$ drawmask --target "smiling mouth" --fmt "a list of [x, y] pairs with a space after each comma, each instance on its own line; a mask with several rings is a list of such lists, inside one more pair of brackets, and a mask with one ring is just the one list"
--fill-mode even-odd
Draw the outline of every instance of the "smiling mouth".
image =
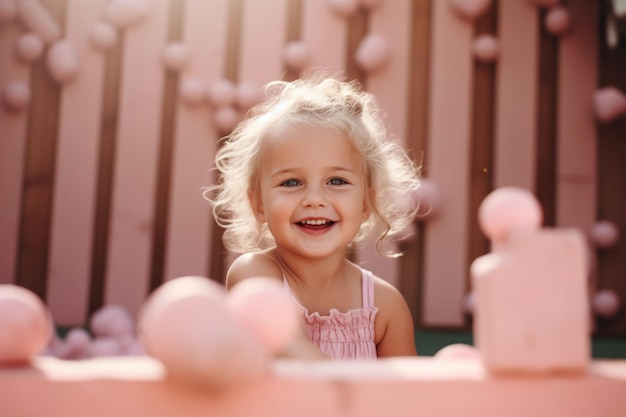
[[295, 223], [299, 226], [303, 228], [313, 230], [317, 230], [327, 228], [331, 226], [337, 222], [325, 219], [308, 219]]

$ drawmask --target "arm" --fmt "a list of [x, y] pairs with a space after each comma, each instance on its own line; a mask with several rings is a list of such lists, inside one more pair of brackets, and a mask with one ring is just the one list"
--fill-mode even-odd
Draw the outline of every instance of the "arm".
[[376, 320], [377, 353], [378, 357], [401, 356], [413, 356], [417, 355], [415, 344], [414, 326], [411, 314], [407, 304], [404, 298], [397, 289], [390, 284], [378, 278], [375, 282], [375, 296], [376, 304], [379, 309]]
[[228, 270], [225, 283], [227, 290], [233, 289], [232, 287], [245, 279], [255, 277], [272, 277], [282, 281], [282, 274], [279, 267], [263, 252], [245, 253], [237, 258], [236, 258]]

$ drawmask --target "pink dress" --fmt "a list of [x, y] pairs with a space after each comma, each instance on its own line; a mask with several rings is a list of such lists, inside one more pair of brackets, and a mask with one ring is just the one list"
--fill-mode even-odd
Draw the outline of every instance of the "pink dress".
[[[374, 285], [372, 273], [366, 270], [362, 270], [362, 307], [353, 309], [346, 312], [341, 312], [336, 309], [331, 309], [329, 316], [321, 316], [317, 311], [311, 314], [292, 296], [293, 301], [302, 312], [309, 339], [318, 345], [322, 351], [334, 359], [377, 359], [376, 347], [374, 339], [375, 332], [374, 327], [375, 319], [378, 309], [374, 304]], [[288, 282], [284, 278], [284, 288], [290, 293]]]

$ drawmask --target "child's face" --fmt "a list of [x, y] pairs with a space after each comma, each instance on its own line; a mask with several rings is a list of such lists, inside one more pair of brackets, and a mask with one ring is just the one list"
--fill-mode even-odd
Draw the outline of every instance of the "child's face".
[[368, 217], [363, 162], [361, 156], [355, 151], [346, 137], [337, 131], [329, 129], [294, 125], [284, 128], [277, 134], [265, 139], [261, 149], [260, 180], [260, 195], [250, 197], [258, 221], [267, 223], [278, 247], [305, 257], [324, 257], [339, 252], [345, 254], [346, 248], [358, 232], [361, 224]]

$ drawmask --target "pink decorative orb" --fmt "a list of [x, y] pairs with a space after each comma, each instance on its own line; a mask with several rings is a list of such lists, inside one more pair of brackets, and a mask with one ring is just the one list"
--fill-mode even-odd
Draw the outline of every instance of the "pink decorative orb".
[[433, 356], [434, 359], [477, 359], [481, 357], [479, 350], [471, 345], [459, 343], [448, 345], [436, 352]]
[[244, 82], [239, 83], [236, 94], [237, 102], [239, 106], [242, 111], [246, 111], [251, 108], [260, 103], [262, 100], [261, 88], [253, 82], [244, 81]]
[[74, 80], [78, 73], [79, 68], [78, 57], [74, 45], [68, 40], [61, 40], [53, 44], [48, 51], [47, 60], [48, 68], [53, 79], [60, 84], [66, 84]]
[[457, 14], [463, 18], [472, 20], [477, 18], [483, 14], [488, 10], [491, 5], [492, 0], [450, 0], [450, 5]]
[[551, 34], [556, 35], [562, 35], [568, 31], [571, 25], [571, 16], [569, 11], [563, 7], [557, 6], [549, 9], [548, 13], [546, 14], [544, 23], [546, 28]]
[[168, 282], [160, 287], [151, 295], [142, 308], [139, 322], [141, 340], [147, 352], [164, 364], [170, 377], [175, 380], [201, 387], [217, 389], [236, 385], [259, 377], [267, 371], [269, 364], [269, 354], [245, 326], [236, 320], [225, 301], [226, 294], [224, 288], [215, 282], [203, 277], [181, 277]]
[[475, 307], [475, 297], [473, 292], [468, 292], [463, 299], [462, 304], [462, 310], [465, 316], [472, 316], [474, 315]]
[[17, 14], [17, 9], [14, 0], [0, 0], [0, 25], [12, 22], [16, 18]]
[[360, 0], [359, 2], [361, 6], [367, 9], [373, 9], [379, 6], [383, 1], [384, 0]]
[[343, 18], [351, 17], [358, 9], [359, 5], [359, 0], [327, 0], [329, 6], [333, 13]]
[[90, 329], [96, 337], [107, 337], [120, 338], [125, 336], [134, 334], [134, 326], [133, 319], [129, 311], [123, 307], [118, 305], [107, 305], [95, 312], [90, 319]]
[[498, 58], [499, 54], [499, 43], [496, 37], [492, 35], [488, 34], [484, 34], [478, 36], [474, 41], [472, 46], [472, 50], [473, 54], [479, 61], [484, 62], [493, 62]]
[[293, 340], [298, 332], [299, 324], [299, 317], [294, 305], [285, 291], [281, 281], [271, 278], [258, 277], [247, 279], [237, 284], [231, 291], [227, 299], [228, 305], [234, 316], [239, 322], [243, 323], [260, 342], [268, 352], [277, 353], [287, 347]]
[[70, 329], [63, 341], [58, 340], [54, 345], [51, 353], [57, 358], [69, 360], [76, 360], [88, 358], [88, 351], [92, 341], [90, 334], [85, 329], [78, 327]]
[[15, 112], [20, 112], [27, 108], [31, 100], [31, 90], [28, 83], [19, 81], [12, 81], [7, 83], [2, 94], [2, 103], [6, 109]]
[[180, 83], [180, 87], [179, 93], [184, 103], [188, 105], [193, 106], [199, 105], [206, 102], [207, 91], [207, 87], [205, 83], [202, 79], [194, 77], [188, 77], [183, 79]]
[[104, 10], [104, 18], [115, 26], [120, 29], [126, 29], [139, 23], [145, 19], [149, 11], [148, 3], [144, 0], [110, 0], [107, 4]]
[[231, 132], [239, 122], [242, 119], [238, 110], [232, 106], [223, 106], [218, 108], [214, 112], [213, 119], [214, 124], [218, 131], [225, 134]]
[[86, 356], [92, 358], [101, 357], [116, 356], [120, 356], [123, 354], [123, 350], [120, 341], [114, 338], [97, 338], [91, 342], [87, 350]]
[[295, 71], [299, 71], [303, 70], [306, 66], [310, 58], [308, 49], [304, 42], [297, 41], [295, 42], [290, 42], [285, 48], [283, 55], [283, 61], [285, 66], [290, 69]]
[[484, 199], [479, 208], [478, 217], [480, 228], [487, 237], [493, 240], [505, 240], [509, 233], [515, 230], [531, 230], [538, 229], [541, 225], [543, 214], [539, 203], [533, 194], [527, 190], [517, 187], [510, 186], [499, 188], [493, 191]]
[[417, 207], [416, 220], [421, 221], [425, 221], [434, 217], [441, 209], [441, 198], [439, 189], [433, 181], [427, 178], [421, 180], [419, 188], [412, 193], [415, 206]]
[[606, 123], [610, 122], [626, 114], [626, 95], [616, 88], [611, 86], [597, 90], [592, 97], [595, 118], [601, 122]]
[[592, 301], [592, 309], [595, 315], [604, 318], [610, 318], [616, 315], [620, 308], [620, 299], [616, 292], [612, 290], [608, 289], [604, 289], [599, 291], [594, 294]]
[[17, 55], [19, 59], [26, 63], [32, 63], [37, 60], [42, 56], [44, 49], [45, 45], [42, 39], [36, 35], [32, 33], [26, 33], [28, 34], [21, 35], [16, 42], [15, 46], [15, 50]]
[[48, 310], [39, 297], [29, 290], [19, 286], [7, 284], [1, 284], [0, 289], [0, 363], [9, 364], [16, 364], [27, 363], [35, 355], [44, 349], [50, 337], [50, 324]]
[[389, 59], [390, 55], [390, 48], [384, 36], [374, 33], [372, 33], [365, 36], [356, 50], [355, 57], [356, 61], [360, 68], [369, 73], [375, 72], [385, 66]]
[[185, 67], [189, 60], [189, 52], [185, 44], [178, 42], [174, 42], [167, 45], [164, 50], [162, 58], [166, 68], [173, 71], [179, 71]]
[[612, 222], [608, 220], [602, 220], [595, 223], [592, 227], [589, 234], [590, 241], [595, 247], [605, 249], [611, 248], [618, 242], [620, 233], [618, 227]]
[[535, 6], [542, 8], [549, 8], [558, 6], [561, 0], [528, 0], [529, 2]]
[[92, 46], [99, 50], [104, 51], [111, 49], [117, 42], [118, 38], [118, 31], [116, 27], [108, 23], [104, 22], [99, 22], [95, 24], [90, 33], [89, 40]]
[[222, 107], [231, 106], [235, 104], [236, 96], [236, 88], [233, 82], [227, 79], [219, 79], [209, 85], [208, 92], [208, 98], [211, 104], [215, 107]]

